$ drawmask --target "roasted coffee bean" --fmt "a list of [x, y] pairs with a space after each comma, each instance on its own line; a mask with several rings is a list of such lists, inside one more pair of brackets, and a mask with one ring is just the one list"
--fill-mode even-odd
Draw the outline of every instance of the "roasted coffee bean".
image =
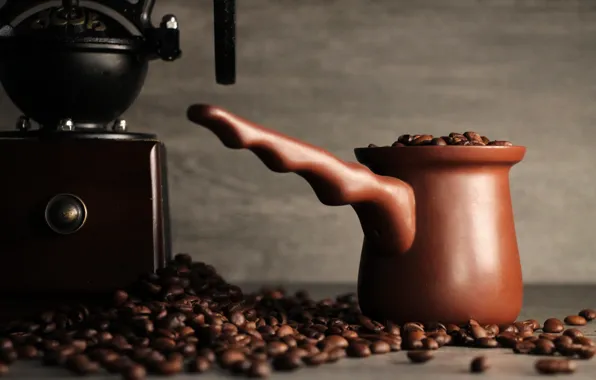
[[380, 338], [383, 340], [388, 343], [392, 352], [396, 352], [401, 350], [402, 344], [402, 338], [399, 336], [386, 335], [388, 336], [384, 336]]
[[252, 361], [248, 359], [247, 359], [240, 361], [233, 364], [230, 369], [233, 374], [243, 374], [249, 371], [251, 366], [252, 366]]
[[541, 328], [541, 326], [539, 322], [535, 319], [528, 319], [530, 320], [526, 320], [525, 323], [531, 326], [533, 330], [537, 330]]
[[10, 350], [14, 349], [14, 346], [11, 340], [6, 338], [1, 338], [0, 341], [0, 350]]
[[543, 327], [543, 331], [547, 333], [559, 333], [563, 331], [564, 330], [564, 326], [563, 322], [556, 318], [548, 318], [544, 323]]
[[[467, 333], [464, 329], [462, 329], [457, 331], [451, 336], [455, 345], [460, 346], [468, 346], [473, 345], [475, 341], [473, 337]], [[411, 349], [417, 349], [416, 347], [412, 347]]]
[[410, 142], [410, 145], [428, 145], [433, 138], [431, 135], [422, 135], [414, 139]]
[[297, 355], [291, 353], [289, 354], [287, 353], [274, 358], [272, 364], [274, 369], [280, 371], [292, 371], [298, 369], [301, 365], [301, 358]]
[[553, 341], [559, 336], [557, 334], [547, 333], [542, 333], [541, 335], [540, 333], [538, 337], [541, 339], [545, 339]]
[[517, 335], [523, 338], [529, 337], [533, 336], [534, 332], [534, 330], [531, 324], [524, 324], [518, 328], [518, 332], [519, 331]]
[[486, 145], [485, 144], [482, 138], [478, 133], [469, 131], [470, 132], [465, 132], [464, 135], [468, 140], [468, 141], [482, 145]]
[[560, 345], [567, 346], [573, 344], [573, 339], [575, 338], [572, 338], [566, 335], [562, 335], [555, 338], [554, 342], [556, 345]]
[[440, 146], [444, 146], [448, 144], [447, 143], [443, 138], [439, 137], [432, 139], [430, 145]]
[[593, 340], [589, 338], [584, 336], [580, 336], [573, 339], [573, 343], [579, 344], [588, 347], [595, 347], [596, 345], [596, 344]]
[[489, 365], [488, 360], [485, 356], [478, 356], [473, 359], [470, 364], [470, 372], [475, 373], [482, 373], [489, 369]]
[[68, 369], [75, 373], [79, 375], [86, 375], [98, 372], [100, 367], [98, 363], [92, 361], [85, 355], [78, 354], [72, 356], [68, 358], [65, 364]]
[[403, 144], [407, 144], [411, 142], [413, 136], [408, 134], [404, 134], [404, 135], [399, 136], [397, 140], [396, 141]]
[[158, 374], [165, 375], [169, 376], [177, 374], [183, 371], [184, 362], [179, 356], [174, 358], [169, 358], [166, 360], [157, 362], [153, 364], [153, 367]]
[[415, 331], [410, 331], [405, 334], [405, 340], [403, 343], [404, 347], [409, 350], [421, 349], [423, 346], [422, 339], [424, 339], [425, 335], [424, 331], [417, 330]]
[[122, 378], [125, 380], [142, 380], [146, 379], [147, 374], [146, 369], [142, 366], [138, 364], [134, 364], [122, 371]]
[[535, 347], [532, 351], [533, 354], [538, 355], [550, 355], [554, 353], [556, 349], [555, 350], [555, 345], [551, 340], [543, 339], [539, 339], [534, 342]]
[[192, 373], [203, 373], [207, 371], [211, 368], [212, 363], [208, 358], [201, 356], [199, 356], [194, 359], [188, 364], [188, 371]]
[[337, 348], [347, 348], [349, 344], [348, 340], [345, 338], [341, 336], [335, 335], [330, 335], [332, 336], [328, 336], [319, 343], [319, 347], [323, 349], [324, 350], [331, 350]]
[[531, 352], [535, 349], [535, 344], [531, 342], [523, 341], [525, 342], [520, 342], [516, 344], [513, 350], [515, 353], [522, 354], [527, 354]]
[[580, 347], [576, 350], [576, 352], [577, 356], [581, 359], [590, 359], [595, 356], [596, 351], [596, 347], [584, 346]]
[[495, 348], [499, 347], [499, 344], [497, 340], [493, 338], [485, 337], [483, 337], [476, 340], [476, 346], [480, 348]]
[[310, 356], [306, 356], [302, 358], [303, 361], [306, 365], [311, 366], [317, 366], [327, 362], [329, 356], [327, 352], [320, 352], [320, 353]]
[[580, 350], [583, 346], [575, 344], [572, 344], [568, 345], [556, 345], [557, 352], [566, 357], [570, 357], [570, 358], [575, 356], [578, 354], [579, 348]]
[[[391, 351], [391, 347], [390, 346], [387, 342], [382, 340], [380, 340], [373, 342], [370, 346], [370, 351], [374, 354], [385, 354], [390, 352]], [[432, 341], [436, 344], [434, 340]], [[438, 345], [437, 343], [437, 347], [438, 349]]]
[[503, 333], [508, 333], [517, 334], [519, 331], [517, 327], [514, 325], [511, 324], [507, 325], [499, 326], [500, 332]]
[[283, 354], [288, 351], [288, 346], [284, 343], [280, 341], [271, 341], [267, 346], [267, 352], [270, 357], [275, 357]]
[[337, 349], [330, 350], [328, 353], [328, 357], [327, 362], [329, 363], [333, 363], [338, 361], [346, 357], [347, 355], [346, 350], [342, 348], [335, 348]]
[[494, 146], [510, 146], [514, 145], [510, 142], [506, 141], [491, 141], [485, 145]]
[[115, 306], [119, 306], [123, 305], [126, 301], [128, 301], [129, 296], [127, 292], [123, 290], [119, 290], [114, 293], [113, 300]]
[[583, 335], [583, 334], [579, 329], [575, 328], [568, 328], [570, 329], [566, 329], [563, 333], [563, 335], [568, 336], [573, 339], [577, 338], [578, 337], [582, 337]]
[[569, 360], [563, 359], [541, 359], [535, 362], [535, 368], [539, 373], [544, 374], [570, 374], [576, 371], [577, 366], [575, 362]]
[[565, 317], [564, 321], [566, 325], [578, 326], [582, 326], [586, 325], [587, 321], [584, 317], [577, 315], [572, 315]]
[[486, 338], [487, 335], [486, 330], [481, 327], [477, 325], [474, 325], [470, 327], [470, 332], [473, 338], [475, 339]]
[[[482, 146], [486, 145], [497, 146], [512, 146], [513, 144], [507, 141], [490, 141], [486, 136], [482, 136], [475, 132], [470, 131], [463, 133], [450, 132], [449, 136], [434, 137], [431, 135], [424, 134], [420, 135], [410, 135], [408, 134], [402, 135], [390, 146], [395, 147], [413, 146], [436, 145], [461, 145]], [[373, 144], [369, 144], [369, 147], [378, 147]]]
[[[119, 357], [118, 359], [108, 362], [102, 363], [103, 368], [104, 368], [110, 373], [122, 373], [135, 364], [130, 358], [126, 357]], [[154, 361], [149, 364], [154, 365]]]
[[489, 337], [495, 337], [499, 334], [500, 330], [497, 324], [492, 324], [490, 325], [485, 326], [485, 329]]
[[351, 357], [358, 358], [363, 358], [367, 357], [371, 355], [371, 351], [368, 345], [363, 343], [354, 342], [349, 345], [346, 351], [347, 355]]
[[266, 378], [270, 376], [271, 372], [271, 368], [269, 364], [265, 361], [253, 361], [251, 366], [247, 373], [248, 376], [254, 378]]
[[244, 353], [240, 350], [236, 349], [228, 349], [230, 350], [225, 350], [222, 354], [219, 360], [220, 361], [220, 365], [224, 368], [229, 368], [236, 362], [242, 361], [246, 359], [246, 357]]
[[9, 372], [9, 366], [3, 363], [0, 363], [0, 377], [3, 376], [7, 375]]
[[593, 320], [596, 319], [596, 310], [594, 309], [583, 309], [577, 314], [580, 316], [586, 319], [588, 322]]
[[503, 347], [508, 348], [514, 348], [521, 340], [522, 339], [516, 336], [511, 333], [500, 333], [496, 338], [497, 342]]
[[424, 363], [429, 361], [434, 358], [432, 351], [426, 350], [418, 350], [414, 351], [408, 351], [407, 356], [412, 363]]
[[31, 345], [25, 345], [27, 346], [18, 347], [17, 350], [17, 354], [19, 359], [33, 359], [37, 357], [38, 355], [38, 351], [36, 347]]
[[435, 339], [431, 338], [424, 338], [422, 341], [422, 348], [425, 350], [435, 350], [439, 349], [439, 345]]
[[278, 337], [282, 337], [289, 336], [295, 333], [292, 327], [288, 325], [281, 325], [276, 332], [276, 334]]
[[203, 348], [197, 351], [197, 355], [205, 358], [210, 362], [212, 363], [215, 362], [216, 358], [214, 353], [211, 349], [207, 348]]
[[422, 335], [424, 332], [424, 327], [422, 324], [415, 322], [408, 322], [403, 325], [402, 328], [404, 332], [421, 332]]

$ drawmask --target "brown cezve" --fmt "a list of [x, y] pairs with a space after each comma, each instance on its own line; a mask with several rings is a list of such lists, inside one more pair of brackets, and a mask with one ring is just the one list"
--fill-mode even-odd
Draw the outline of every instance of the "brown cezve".
[[526, 149], [521, 146], [434, 146], [400, 149], [385, 147], [355, 149], [356, 158], [361, 164], [341, 161], [322, 149], [257, 125], [216, 107], [205, 105], [193, 105], [187, 111], [190, 120], [211, 130], [230, 149], [250, 149], [274, 172], [294, 172], [307, 180], [322, 203], [329, 206], [352, 205], [359, 217], [365, 237], [361, 257], [358, 282], [360, 305], [363, 313], [377, 320], [391, 320], [398, 323], [407, 321], [461, 323], [474, 319], [483, 324], [502, 324], [514, 322], [521, 309], [523, 295], [522, 278], [509, 185], [509, 169], [524, 158]]

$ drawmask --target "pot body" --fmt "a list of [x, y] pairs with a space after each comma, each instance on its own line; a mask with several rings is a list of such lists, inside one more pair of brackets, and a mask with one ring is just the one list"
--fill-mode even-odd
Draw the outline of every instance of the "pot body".
[[362, 312], [378, 320], [391, 320], [398, 323], [410, 321], [425, 322], [464, 323], [473, 318], [482, 324], [501, 324], [513, 322], [521, 311], [523, 295], [523, 285], [509, 184], [509, 173], [512, 166], [523, 158], [526, 149], [522, 147], [448, 147], [365, 148], [356, 150], [357, 159], [378, 175], [395, 177], [409, 184], [414, 190], [416, 201], [416, 234], [413, 245], [407, 252], [383, 254], [375, 243], [365, 238], [362, 250], [358, 282], [358, 291]]

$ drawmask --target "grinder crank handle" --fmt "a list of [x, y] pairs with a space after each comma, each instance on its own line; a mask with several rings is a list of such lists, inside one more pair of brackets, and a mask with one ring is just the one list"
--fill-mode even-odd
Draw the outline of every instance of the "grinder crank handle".
[[215, 61], [216, 83], [223, 85], [230, 85], [235, 83], [236, 79], [236, 5], [235, 0], [213, 0], [214, 22], [214, 35]]

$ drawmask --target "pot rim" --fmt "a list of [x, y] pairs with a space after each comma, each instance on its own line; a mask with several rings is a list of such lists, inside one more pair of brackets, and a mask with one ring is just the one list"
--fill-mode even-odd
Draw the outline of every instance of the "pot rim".
[[407, 146], [403, 147], [367, 147], [355, 148], [354, 152], [358, 162], [368, 166], [402, 165], [408, 163], [413, 165], [425, 163], [443, 164], [443, 163], [484, 165], [482, 164], [492, 164], [513, 165], [523, 160], [525, 156], [526, 150], [526, 146]]

